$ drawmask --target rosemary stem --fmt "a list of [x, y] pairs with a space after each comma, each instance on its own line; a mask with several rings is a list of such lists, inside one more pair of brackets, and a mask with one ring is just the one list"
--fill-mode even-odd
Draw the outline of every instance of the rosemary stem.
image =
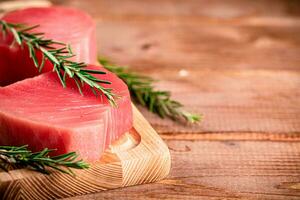
[[[81, 93], [83, 85], [86, 84], [90, 86], [96, 94], [103, 95], [108, 98], [109, 102], [113, 105], [116, 105], [115, 99], [116, 95], [109, 89], [99, 84], [110, 84], [110, 81], [102, 80], [97, 78], [92, 74], [105, 74], [105, 72], [100, 70], [92, 70], [86, 69], [87, 64], [80, 62], [74, 62], [69, 59], [75, 56], [70, 46], [64, 43], [50, 39], [44, 38], [44, 33], [34, 32], [38, 25], [33, 26], [29, 26], [22, 24], [7, 23], [6, 21], [0, 19], [0, 28], [1, 28], [3, 37], [9, 33], [11, 33], [14, 39], [12, 44], [16, 44], [22, 47], [26, 44], [30, 53], [30, 57], [33, 61], [35, 67], [36, 67], [40, 73], [45, 65], [45, 61], [48, 60], [53, 64], [53, 71], [55, 71], [57, 75], [60, 80], [63, 87], [66, 87], [66, 80], [65, 76], [67, 76], [75, 81], [78, 88]], [[39, 50], [42, 54], [42, 58], [40, 62], [38, 59], [36, 53]], [[79, 82], [83, 84], [77, 84]]]

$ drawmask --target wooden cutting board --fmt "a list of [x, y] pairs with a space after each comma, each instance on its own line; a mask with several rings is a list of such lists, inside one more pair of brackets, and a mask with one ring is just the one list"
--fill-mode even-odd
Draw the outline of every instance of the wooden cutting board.
[[55, 199], [91, 193], [111, 189], [129, 186], [146, 183], [150, 183], [161, 179], [167, 176], [170, 170], [171, 160], [168, 148], [159, 136], [133, 104], [134, 120], [134, 127], [130, 131], [112, 145], [104, 154], [99, 162], [95, 163], [87, 170], [74, 170], [76, 177], [59, 172], [53, 171], [50, 175], [46, 175], [27, 169], [18, 169], [7, 172], [0, 170], [0, 199]]

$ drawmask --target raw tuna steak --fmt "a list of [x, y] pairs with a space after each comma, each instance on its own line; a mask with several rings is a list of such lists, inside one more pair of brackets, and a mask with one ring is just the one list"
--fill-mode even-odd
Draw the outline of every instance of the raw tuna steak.
[[[81, 11], [75, 9], [62, 7], [50, 7], [46, 8], [29, 8], [12, 12], [7, 14], [3, 18], [3, 20], [13, 23], [22, 23], [30, 25], [41, 25], [34, 30], [34, 32], [40, 32], [45, 33], [45, 38], [47, 38], [66, 43], [71, 45], [73, 52], [77, 55], [72, 60], [89, 63], [95, 63], [97, 54], [95, 32], [95, 24], [90, 16]], [[22, 49], [17, 45], [12, 46], [12, 35], [5, 37], [2, 36], [0, 30], [0, 86], [4, 86], [28, 77], [32, 77], [38, 74], [38, 70], [34, 67], [32, 67], [33, 63], [29, 57], [29, 53], [27, 48]], [[44, 68], [44, 72], [51, 70], [52, 67], [48, 61]]]
[[[92, 161], [97, 160], [106, 147], [132, 127], [132, 113], [129, 93], [126, 85], [118, 78], [109, 72], [105, 75], [95, 75], [102, 79], [112, 81], [112, 85], [103, 86], [113, 88], [113, 92], [119, 95], [117, 108], [111, 107], [106, 98], [97, 98], [87, 86], [84, 89], [84, 96], [81, 96], [72, 80], [67, 80], [67, 88], [63, 88], [55, 73], [47, 72], [53, 68], [50, 62], [46, 63], [43, 74], [38, 74], [29, 56], [27, 48], [21, 49], [17, 45], [11, 46], [12, 36], [4, 37], [0, 34], [0, 86], [6, 86], [0, 89], [0, 145], [21, 145], [28, 144], [31, 149], [35, 151], [45, 148], [54, 148], [59, 150], [55, 154], [77, 151], [82, 158]], [[12, 12], [3, 18], [9, 22], [24, 23], [31, 25], [41, 24], [35, 31], [45, 32], [45, 37], [71, 44], [73, 51], [76, 55], [75, 61], [90, 63], [95, 63], [96, 57], [95, 25], [89, 16], [77, 10], [59, 7], [33, 8]], [[93, 69], [106, 70], [98, 66], [88, 66]]]
[[[105, 75], [101, 75], [102, 79], [111, 81], [112, 85], [104, 85], [110, 87], [120, 98], [117, 99], [118, 107], [112, 107], [105, 97], [96, 97], [88, 87], [84, 87], [84, 96], [80, 95], [76, 86], [73, 81], [69, 80], [67, 89], [62, 87], [55, 73], [49, 72], [32, 78], [26, 79], [5, 87], [0, 88], [0, 145], [21, 145], [28, 144], [32, 150], [40, 150], [46, 147], [58, 149], [57, 153], [65, 153], [71, 151], [77, 151], [81, 157], [91, 161], [99, 159], [99, 158], [106, 147], [132, 127], [132, 113], [129, 93], [126, 85], [118, 78], [113, 74], [109, 72]], [[105, 70], [98, 66], [90, 66], [91, 68]]]

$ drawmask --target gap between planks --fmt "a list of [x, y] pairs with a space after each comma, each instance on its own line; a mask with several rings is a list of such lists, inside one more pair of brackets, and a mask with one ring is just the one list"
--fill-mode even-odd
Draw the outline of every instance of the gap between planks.
[[177, 132], [179, 133], [173, 132], [174, 133], [167, 132], [163, 132], [165, 133], [160, 133], [160, 136], [165, 140], [182, 140], [193, 141], [197, 140], [218, 141], [234, 140], [237, 141], [268, 141], [289, 142], [299, 142], [300, 140], [300, 132], [282, 133], [278, 133], [256, 132], [197, 132], [193, 133]]

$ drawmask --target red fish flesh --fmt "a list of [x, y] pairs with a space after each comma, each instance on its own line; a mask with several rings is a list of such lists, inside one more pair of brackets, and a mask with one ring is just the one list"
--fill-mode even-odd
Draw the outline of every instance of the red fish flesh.
[[[104, 96], [96, 97], [87, 85], [83, 87], [84, 96], [80, 94], [73, 80], [67, 79], [67, 88], [63, 88], [55, 72], [48, 72], [53, 68], [49, 61], [45, 67], [44, 73], [39, 75], [30, 59], [26, 48], [11, 46], [12, 38], [0, 36], [0, 80], [4, 87], [0, 87], [0, 145], [22, 145], [27, 144], [34, 152], [46, 148], [57, 149], [56, 155], [73, 151], [79, 152], [81, 158], [91, 161], [98, 160], [103, 152], [109, 145], [132, 127], [132, 111], [130, 97], [127, 86], [118, 77], [99, 66], [89, 65], [89, 69], [105, 70], [108, 74], [94, 75], [100, 79], [109, 81], [113, 84], [105, 84], [104, 87], [112, 88], [112, 92], [118, 95], [117, 102], [117, 107], [112, 107]], [[77, 10], [59, 7], [51, 8], [34, 8], [16, 11], [5, 16], [5, 20], [16, 23], [40, 24], [39, 31], [44, 32], [46, 37], [55, 39], [72, 45], [74, 53], [76, 54], [75, 61], [95, 62], [96, 58], [95, 26], [90, 17]]]

